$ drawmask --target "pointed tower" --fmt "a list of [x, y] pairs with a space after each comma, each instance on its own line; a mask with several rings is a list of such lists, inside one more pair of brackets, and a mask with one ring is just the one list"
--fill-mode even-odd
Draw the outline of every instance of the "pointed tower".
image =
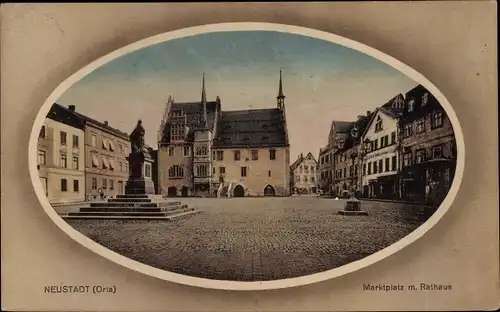
[[282, 71], [280, 68], [279, 90], [277, 98], [277, 108], [281, 110], [284, 110], [284, 101], [285, 97], [283, 93], [282, 78]]
[[206, 100], [205, 81], [205, 73], [203, 73], [202, 84], [202, 89], [201, 102], [203, 106], [203, 122], [202, 127], [207, 127], [207, 115]]

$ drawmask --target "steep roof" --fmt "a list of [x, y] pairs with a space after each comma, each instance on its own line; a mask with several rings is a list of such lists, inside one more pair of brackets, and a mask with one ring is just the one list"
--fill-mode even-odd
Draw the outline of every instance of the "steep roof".
[[350, 121], [335, 121], [335, 119], [332, 123], [332, 128], [335, 127], [336, 131], [336, 132], [345, 133], [349, 131], [352, 127], [354, 124], [354, 122]]
[[[200, 128], [200, 124], [202, 120], [203, 116], [203, 110], [204, 110], [202, 102], [180, 102], [178, 103], [174, 102], [171, 107], [171, 111], [182, 111], [186, 115], [188, 131], [187, 137], [187, 141], [192, 141], [194, 137], [194, 130]], [[206, 102], [207, 118], [207, 127], [213, 130], [215, 124], [215, 120], [216, 112], [219, 108], [219, 103], [216, 101], [210, 101]], [[171, 122], [169, 119], [165, 125], [162, 138], [161, 143], [170, 143], [170, 130]]]
[[279, 147], [288, 146], [288, 141], [285, 128], [286, 124], [281, 111], [276, 108], [271, 109], [258, 109], [230, 111], [221, 111], [217, 126], [217, 132], [214, 139], [214, 147], [218, 148], [233, 147]]
[[49, 112], [46, 117], [53, 120], [60, 122], [72, 127], [84, 130], [85, 126], [82, 120], [65, 107], [56, 103], [52, 105], [52, 106]]
[[310, 157], [317, 163], [316, 159], [315, 158], [311, 152], [310, 152], [305, 156], [303, 156], [303, 154], [300, 155], [294, 163], [290, 166], [290, 170], [293, 171], [305, 160]]
[[129, 140], [128, 134], [112, 127], [107, 124], [104, 123], [96, 120], [92, 118], [77, 112], [62, 105], [57, 103], [54, 103], [53, 107], [56, 106], [60, 108], [58, 109], [64, 109], [64, 110], [80, 119], [84, 125], [91, 124], [95, 125], [104, 130], [114, 135], [122, 138], [125, 140]]

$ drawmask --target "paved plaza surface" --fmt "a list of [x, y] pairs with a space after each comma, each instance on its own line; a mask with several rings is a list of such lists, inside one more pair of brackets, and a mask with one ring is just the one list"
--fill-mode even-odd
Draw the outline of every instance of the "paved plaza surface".
[[345, 201], [307, 196], [292, 197], [212, 199], [190, 198], [180, 199], [185, 203], [204, 212], [175, 221], [93, 220], [67, 220], [73, 227], [100, 244], [127, 257], [158, 268], [186, 275], [221, 280], [246, 281], [262, 281], [296, 277], [320, 272], [338, 267], [363, 258], [392, 244], [413, 231], [425, 221], [419, 214], [421, 206], [382, 202], [363, 202], [363, 209], [369, 212], [369, 216], [338, 216], [337, 211], [343, 208]]

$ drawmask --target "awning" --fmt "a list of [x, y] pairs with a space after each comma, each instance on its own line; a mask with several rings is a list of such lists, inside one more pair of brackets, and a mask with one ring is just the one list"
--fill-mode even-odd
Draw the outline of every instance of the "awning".
[[109, 164], [110, 168], [114, 170], [115, 169], [115, 165], [114, 160], [110, 159], [109, 162]]
[[108, 147], [108, 140], [107, 139], [103, 139], [102, 144], [104, 149], [107, 149]]
[[98, 159], [96, 155], [92, 155], [92, 162], [93, 166], [98, 167], [99, 167], [99, 163]]
[[103, 163], [103, 168], [108, 168], [109, 166], [108, 160], [107, 159], [103, 157], [102, 159]]
[[115, 149], [114, 143], [111, 141], [109, 141], [109, 147], [111, 151], [114, 151]]

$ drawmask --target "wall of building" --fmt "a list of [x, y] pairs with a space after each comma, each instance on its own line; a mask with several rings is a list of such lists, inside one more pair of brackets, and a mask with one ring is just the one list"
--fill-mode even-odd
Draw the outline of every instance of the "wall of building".
[[[85, 162], [86, 176], [86, 183], [85, 190], [87, 199], [95, 199], [99, 197], [98, 192], [100, 188], [103, 191], [105, 198], [113, 198], [120, 194], [124, 194], [125, 190], [125, 186], [129, 175], [129, 164], [127, 158], [131, 150], [131, 145], [129, 140], [105, 130], [97, 126], [87, 123], [85, 134], [85, 152], [86, 158]], [[94, 164], [94, 156], [99, 161], [96, 168]], [[105, 169], [103, 159], [107, 159], [108, 165]], [[110, 161], [114, 162], [114, 169], [111, 168]], [[113, 149], [109, 146], [111, 141]]]
[[[373, 121], [362, 138], [362, 143], [367, 139], [371, 141], [377, 141], [377, 148], [370, 151], [363, 157], [361, 170], [363, 170], [363, 177], [362, 182], [363, 186], [368, 185], [369, 181], [384, 176], [397, 174], [398, 170], [399, 156], [397, 150], [397, 120], [379, 111], [374, 117]], [[380, 116], [382, 121], [382, 130], [378, 131], [375, 131], [377, 116]], [[381, 138], [387, 136], [389, 145], [381, 148]], [[392, 168], [393, 157], [396, 157], [396, 168]], [[389, 158], [389, 170], [386, 170], [386, 159]], [[377, 162], [377, 171], [375, 174], [373, 162]], [[371, 163], [371, 174], [368, 174], [368, 169]], [[393, 132], [395, 135], [395, 141], [391, 140]], [[382, 161], [382, 170], [380, 170], [379, 165], [380, 161]]]
[[[278, 196], [286, 196], [290, 195], [289, 184], [289, 173], [290, 159], [288, 146], [281, 148], [275, 148], [276, 154], [276, 159], [271, 160], [269, 156], [269, 148], [231, 149], [214, 149], [215, 153], [219, 151], [223, 152], [223, 156], [222, 160], [217, 159], [212, 163], [216, 173], [212, 176], [212, 179], [218, 181], [220, 176], [220, 168], [225, 167], [225, 175], [224, 179], [226, 183], [233, 183], [233, 186], [240, 184], [245, 190], [245, 196], [262, 196], [264, 189], [267, 185], [273, 186]], [[240, 150], [240, 160], [235, 161], [233, 151]], [[252, 150], [258, 150], [258, 160], [252, 160]], [[241, 176], [242, 167], [247, 167], [247, 172], [246, 178]]]
[[[161, 146], [158, 151], [158, 174], [159, 194], [167, 195], [168, 188], [173, 187], [180, 191], [184, 186], [191, 190], [193, 187], [193, 181], [192, 177], [193, 173], [193, 149], [191, 144], [186, 144], [181, 143], [177, 144], [172, 144], [168, 146]], [[175, 165], [182, 167], [184, 173], [182, 177], [169, 177], [169, 168]], [[184, 147], [187, 147], [188, 154], [184, 154]]]
[[[41, 163], [39, 158], [39, 172], [42, 183], [45, 189], [48, 200], [52, 203], [60, 203], [85, 201], [85, 176], [84, 172], [85, 156], [83, 143], [84, 141], [84, 131], [82, 130], [48, 118], [44, 120], [45, 134], [45, 138], [39, 138], [38, 147], [38, 151], [45, 151], [45, 164]], [[66, 143], [61, 142], [61, 132], [66, 133]], [[66, 190], [62, 189], [62, 180], [66, 180]], [[66, 155], [66, 165], [65, 167], [61, 155]], [[77, 146], [74, 142], [73, 135], [77, 137]], [[77, 181], [75, 186], [74, 181]]]
[[318, 180], [319, 176], [318, 164], [314, 158], [305, 157], [301, 163], [293, 172], [293, 187], [295, 188], [308, 190], [310, 192], [315, 192], [319, 182]]

